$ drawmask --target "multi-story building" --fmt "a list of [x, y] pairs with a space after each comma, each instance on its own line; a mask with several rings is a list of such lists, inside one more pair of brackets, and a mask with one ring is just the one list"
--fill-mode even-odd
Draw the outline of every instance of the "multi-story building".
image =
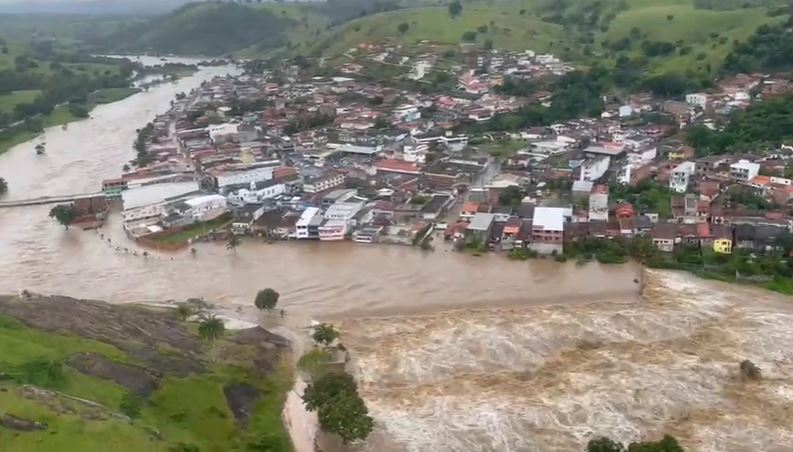
[[559, 253], [563, 252], [564, 234], [565, 224], [569, 224], [573, 213], [571, 208], [548, 207], [536, 207], [534, 211], [532, 227], [532, 241], [530, 246], [535, 252], [546, 254], [550, 254], [555, 251]]
[[695, 172], [695, 163], [691, 161], [684, 161], [674, 168], [670, 174], [669, 181], [669, 186], [670, 190], [680, 193], [684, 193], [688, 187], [692, 176]]
[[746, 183], [752, 180], [759, 174], [760, 164], [741, 159], [737, 162], [730, 165], [730, 175], [732, 179], [738, 182]]
[[295, 237], [298, 239], [319, 239], [319, 228], [324, 219], [320, 212], [320, 208], [310, 207], [303, 211], [299, 219], [295, 224]]
[[606, 156], [596, 156], [582, 162], [580, 168], [580, 180], [585, 181], [590, 181], [594, 182], [600, 179], [608, 170], [610, 163], [610, 157]]
[[336, 171], [329, 171], [318, 177], [306, 178], [303, 185], [303, 191], [306, 193], [312, 194], [328, 190], [343, 185], [345, 181], [345, 177], [343, 173]]
[[595, 185], [593, 188], [589, 196], [589, 211], [588, 215], [589, 221], [608, 221], [608, 199], [609, 191], [607, 186], [603, 185]]

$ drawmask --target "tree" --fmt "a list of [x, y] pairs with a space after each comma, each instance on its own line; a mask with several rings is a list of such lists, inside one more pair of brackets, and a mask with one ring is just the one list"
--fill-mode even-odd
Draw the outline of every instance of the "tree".
[[514, 207], [518, 206], [523, 198], [523, 194], [521, 190], [518, 186], [512, 186], [506, 187], [499, 196], [499, 204], [503, 206], [510, 206]]
[[339, 334], [332, 325], [324, 323], [315, 326], [312, 334], [312, 338], [316, 343], [325, 345], [329, 345], [335, 340], [339, 337]]
[[454, 18], [460, 14], [462, 13], [463, 7], [460, 1], [459, 0], [455, 0], [448, 4], [448, 10], [451, 17]]
[[179, 303], [176, 308], [176, 314], [179, 319], [183, 321], [187, 320], [194, 313], [193, 309], [189, 304], [185, 303]]
[[141, 397], [131, 392], [126, 392], [122, 397], [119, 407], [122, 413], [123, 413], [133, 420], [139, 417], [143, 408], [144, 404], [144, 399]]
[[226, 244], [226, 249], [235, 253], [236, 255], [236, 251], [238, 247], [241, 243], [240, 238], [233, 234], [229, 236], [229, 237]]
[[255, 299], [255, 306], [260, 310], [266, 309], [271, 310], [275, 308], [279, 300], [280, 294], [271, 288], [267, 288], [258, 292]]
[[314, 349], [301, 356], [297, 363], [297, 369], [306, 373], [313, 379], [318, 379], [327, 373], [332, 359], [331, 355], [326, 350], [318, 349]]
[[4, 178], [0, 177], [0, 195], [1, 195], [7, 192], [8, 188], [8, 186], [7, 182]]
[[667, 21], [671, 21], [670, 22], [674, 20], [674, 15], [670, 14], [669, 13], [666, 17]]
[[590, 440], [587, 446], [587, 452], [682, 452], [684, 451], [675, 438], [669, 435], [666, 435], [659, 441], [636, 442], [630, 444], [627, 448], [622, 444], [605, 437]]
[[408, 30], [409, 28], [409, 24], [405, 22], [398, 24], [398, 30], [401, 34], [405, 34]]
[[368, 414], [368, 410], [360, 396], [355, 393], [345, 393], [332, 399], [318, 409], [318, 418], [320, 425], [325, 431], [337, 434], [342, 438], [345, 443], [352, 441], [365, 439], [373, 429], [374, 425], [373, 420]]
[[477, 32], [475, 31], [465, 31], [462, 36], [462, 40], [466, 42], [473, 42], [476, 40]]
[[388, 120], [382, 117], [378, 117], [375, 121], [374, 126], [375, 129], [385, 129], [389, 127], [390, 125]]
[[77, 212], [73, 205], [62, 204], [64, 205], [58, 205], [52, 208], [49, 213], [49, 217], [56, 219], [64, 228], [68, 230], [70, 225], [73, 223], [77, 216]]
[[373, 429], [373, 419], [368, 415], [368, 411], [363, 401], [358, 394], [356, 385], [353, 379], [349, 374], [331, 372], [320, 377], [307, 386], [304, 392], [303, 400], [307, 410], [312, 411], [318, 411], [318, 417], [320, 425], [324, 431], [337, 434], [346, 442], [366, 438]]
[[587, 446], [587, 452], [625, 452], [624, 446], [620, 443], [614, 441], [606, 437], [596, 438], [597, 439], [590, 440]]
[[353, 392], [357, 391], [357, 386], [351, 375], [344, 373], [330, 373], [315, 380], [307, 386], [302, 397], [306, 408], [313, 412], [333, 398], [345, 392]]
[[210, 360], [215, 362], [215, 346], [216, 340], [222, 337], [225, 333], [225, 325], [223, 321], [212, 314], [203, 318], [199, 325], [198, 332], [199, 336], [210, 344]]

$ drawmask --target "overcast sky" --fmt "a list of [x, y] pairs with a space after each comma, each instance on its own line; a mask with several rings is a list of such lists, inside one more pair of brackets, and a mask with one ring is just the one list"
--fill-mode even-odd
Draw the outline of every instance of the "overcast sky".
[[92, 14], [147, 13], [156, 14], [171, 10], [191, 0], [0, 0], [0, 13], [69, 13]]

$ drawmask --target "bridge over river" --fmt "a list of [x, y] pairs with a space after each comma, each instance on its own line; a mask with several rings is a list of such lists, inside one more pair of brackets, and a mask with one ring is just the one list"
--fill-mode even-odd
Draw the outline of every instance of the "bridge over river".
[[0, 208], [9, 208], [29, 206], [65, 203], [73, 202], [80, 199], [84, 199], [105, 196], [104, 192], [98, 192], [94, 193], [72, 194], [68, 195], [44, 196], [35, 198], [4, 201], [0, 201]]

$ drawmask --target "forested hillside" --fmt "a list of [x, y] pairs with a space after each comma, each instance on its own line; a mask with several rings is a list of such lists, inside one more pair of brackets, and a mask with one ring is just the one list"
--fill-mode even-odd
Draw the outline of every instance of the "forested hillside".
[[91, 43], [102, 50], [120, 52], [148, 52], [168, 54], [214, 56], [227, 54], [258, 43], [267, 43], [271, 48], [283, 44], [283, 33], [295, 24], [293, 20], [283, 15], [277, 15], [266, 9], [257, 9], [233, 3], [193, 3], [180, 8], [166, 15], [150, 19], [142, 19], [123, 27], [119, 30], [97, 39]]

